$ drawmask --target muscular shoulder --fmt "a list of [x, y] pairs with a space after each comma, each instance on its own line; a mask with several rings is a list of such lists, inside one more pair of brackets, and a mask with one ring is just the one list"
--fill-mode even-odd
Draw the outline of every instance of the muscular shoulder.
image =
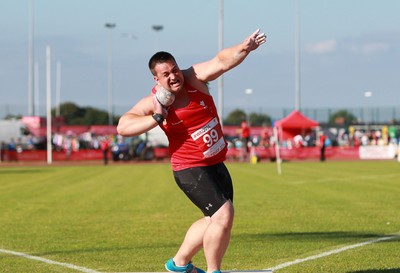
[[182, 70], [183, 76], [184, 74], [185, 83], [191, 86], [204, 93], [209, 94], [211, 94], [209, 92], [208, 83], [201, 80], [192, 66], [192, 67], [189, 68], [185, 70]]

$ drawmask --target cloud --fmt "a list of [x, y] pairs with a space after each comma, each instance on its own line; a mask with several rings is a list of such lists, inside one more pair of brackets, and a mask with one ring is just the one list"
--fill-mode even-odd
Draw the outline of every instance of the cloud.
[[346, 47], [350, 52], [357, 53], [364, 55], [371, 55], [380, 53], [384, 53], [391, 49], [391, 44], [382, 42], [365, 42], [363, 43], [351, 44], [346, 46]]
[[324, 54], [334, 52], [337, 48], [337, 41], [335, 40], [327, 40], [329, 41], [324, 41], [316, 43], [306, 45], [306, 50], [308, 53], [315, 54]]
[[364, 55], [372, 55], [386, 52], [392, 49], [392, 44], [387, 41], [367, 41], [364, 39], [353, 39], [349, 41], [345, 40], [339, 42], [335, 40], [330, 40], [307, 44], [305, 48], [306, 52], [312, 54], [316, 55], [320, 55], [327, 54], [339, 51], [347, 51]]
[[378, 43], [369, 43], [362, 45], [361, 49], [362, 53], [367, 54], [367, 55], [376, 53], [386, 51], [389, 49], [390, 49], [390, 45], [386, 43], [380, 42], [376, 42]]
[[400, 45], [399, 31], [382, 31], [378, 32], [371, 32], [365, 33], [360, 36], [353, 36], [344, 38], [340, 42], [340, 49], [354, 54], [354, 53], [366, 56], [389, 53], [394, 54], [398, 53], [400, 49], [399, 45]]

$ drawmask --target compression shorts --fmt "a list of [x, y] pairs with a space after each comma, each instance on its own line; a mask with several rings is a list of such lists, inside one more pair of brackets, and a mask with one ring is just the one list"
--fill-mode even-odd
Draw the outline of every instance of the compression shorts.
[[220, 163], [212, 166], [195, 167], [173, 172], [176, 183], [192, 202], [202, 211], [205, 216], [211, 216], [224, 204], [229, 200], [233, 201], [233, 187], [231, 177], [224, 163]]

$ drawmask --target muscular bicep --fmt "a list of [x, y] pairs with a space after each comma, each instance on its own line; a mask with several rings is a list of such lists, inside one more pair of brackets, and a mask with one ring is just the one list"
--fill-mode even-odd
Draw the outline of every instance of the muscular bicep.
[[192, 66], [193, 72], [200, 81], [207, 82], [213, 81], [223, 74], [226, 70], [223, 64], [218, 58], [219, 57], [214, 57], [214, 58], [208, 61], [202, 63], [196, 64]]
[[249, 51], [245, 50], [242, 44], [240, 44], [235, 46], [225, 49], [219, 52], [215, 57], [208, 61], [194, 65], [193, 64], [193, 69], [198, 79], [205, 82], [208, 82], [216, 79], [224, 73], [235, 67], [241, 63], [249, 53]]
[[157, 124], [151, 116], [154, 110], [152, 100], [152, 94], [151, 96], [146, 97], [141, 100], [134, 106], [123, 115], [122, 115], [120, 119], [117, 127], [117, 131], [120, 135], [125, 136], [132, 136], [139, 135], [155, 127]]

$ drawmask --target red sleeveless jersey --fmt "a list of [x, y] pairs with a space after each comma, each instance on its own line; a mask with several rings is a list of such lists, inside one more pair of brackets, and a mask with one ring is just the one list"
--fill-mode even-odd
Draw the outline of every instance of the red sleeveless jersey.
[[[166, 134], [169, 141], [169, 147], [171, 158], [172, 170], [177, 171], [192, 167], [213, 165], [225, 161], [227, 150], [227, 144], [225, 140], [220, 122], [212, 96], [203, 93], [185, 84], [186, 91], [190, 99], [190, 103], [186, 107], [177, 109], [170, 107], [168, 113], [168, 117], [160, 126]], [[155, 89], [151, 90], [154, 94]]]

